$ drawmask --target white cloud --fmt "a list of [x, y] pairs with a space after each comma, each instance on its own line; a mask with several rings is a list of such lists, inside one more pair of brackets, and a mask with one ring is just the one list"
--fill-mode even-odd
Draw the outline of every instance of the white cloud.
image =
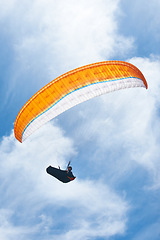
[[[151, 57], [151, 59], [147, 59], [137, 58], [131, 59], [132, 63], [137, 65], [141, 69], [145, 76], [148, 82], [149, 87], [146, 95], [142, 95], [143, 99], [137, 97], [137, 108], [139, 111], [138, 118], [133, 125], [133, 129], [132, 136], [134, 140], [137, 143], [136, 152], [132, 153], [134, 154], [133, 159], [147, 169], [151, 174], [153, 178], [153, 188], [159, 188], [160, 176], [159, 171], [160, 173], [160, 166], [159, 162], [160, 152], [160, 138], [158, 130], [160, 127], [159, 121], [160, 115], [159, 116], [160, 103], [159, 99], [160, 81], [160, 62], [159, 58], [155, 57]], [[141, 112], [139, 108], [139, 107], [141, 107]]]
[[14, 63], [11, 81], [12, 81], [10, 92], [11, 91], [16, 88], [17, 84], [21, 87], [22, 81], [26, 89], [28, 89], [29, 82], [32, 87], [41, 87], [50, 80], [63, 73], [74, 68], [93, 62], [101, 61], [105, 59], [109, 59], [114, 56], [119, 54], [124, 55], [133, 47], [133, 39], [123, 37], [117, 30], [117, 16], [119, 15], [118, 0], [112, 1], [108, 0], [106, 1], [102, 0], [86, 1], [82, 0], [77, 2], [70, 0], [66, 1], [62, 0], [58, 1], [47, 1], [47, 3], [43, 0], [35, 1], [24, 1], [23, 4], [16, 1], [12, 5], [9, 0], [5, 5], [5, 9], [1, 22], [5, 21], [5, 25], [12, 48], [14, 51]]
[[1, 240], [11, 240], [9, 239], [16, 240], [17, 238], [24, 239], [28, 239], [26, 238], [30, 236], [29, 235], [35, 232], [35, 229], [23, 226], [14, 226], [14, 223], [13, 225], [11, 220], [12, 214], [12, 212], [10, 210], [4, 209], [0, 209], [0, 232]]
[[[40, 231], [43, 236], [44, 232], [49, 237], [54, 236], [54, 239], [73, 239], [77, 236], [80, 236], [75, 239], [82, 239], [89, 237], [94, 238], [98, 236], [104, 237], [116, 234], [123, 234], [126, 228], [126, 224], [127, 218], [126, 214], [129, 207], [125, 200], [119, 196], [104, 183], [99, 181], [79, 180], [78, 177], [75, 181], [68, 184], [63, 184], [45, 173], [45, 168], [50, 164], [57, 166], [59, 162], [63, 167], [66, 162], [66, 159], [74, 155], [75, 151], [72, 141], [64, 136], [59, 128], [51, 124], [47, 124], [31, 137], [22, 144], [16, 141], [13, 137], [13, 132], [10, 137], [5, 137], [2, 141], [0, 147], [0, 154], [1, 158], [0, 165], [0, 176], [2, 184], [1, 195], [2, 206], [8, 211], [12, 211], [13, 218], [6, 217], [9, 224], [9, 228], [20, 231], [25, 238], [28, 233], [24, 231], [31, 225], [34, 234]], [[64, 224], [67, 220], [67, 229], [64, 227], [60, 234], [56, 234], [56, 229], [59, 224]], [[16, 227], [12, 222], [18, 215], [22, 223]], [[28, 215], [28, 209], [32, 212], [32, 216]], [[57, 212], [62, 211], [60, 215]], [[4, 229], [2, 224], [0, 228]], [[29, 233], [31, 237], [33, 233]]]

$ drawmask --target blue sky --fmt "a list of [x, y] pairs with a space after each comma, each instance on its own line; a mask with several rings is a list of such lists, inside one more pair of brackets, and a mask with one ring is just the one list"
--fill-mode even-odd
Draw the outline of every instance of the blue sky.
[[[26, 240], [30, 239], [45, 240], [49, 239], [60, 240], [91, 240], [158, 240], [160, 236], [160, 207], [159, 203], [160, 195], [160, 99], [159, 95], [160, 85], [160, 2], [156, 0], [149, 1], [139, 0], [81, 0], [77, 1], [69, 0], [31, 0], [25, 1], [12, 0], [0, 1], [0, 102], [0, 187], [0, 232], [1, 240]], [[58, 76], [72, 69], [90, 63], [112, 59], [128, 61], [138, 67], [144, 75], [149, 85], [148, 90], [142, 89], [128, 89], [101, 96], [79, 105], [65, 112], [36, 132], [21, 145], [14, 137], [13, 129], [16, 116], [21, 108], [30, 97], [43, 86]], [[62, 184], [46, 174], [45, 170], [48, 165], [65, 167], [69, 160], [72, 160], [73, 172], [77, 176], [76, 180], [68, 184]]]

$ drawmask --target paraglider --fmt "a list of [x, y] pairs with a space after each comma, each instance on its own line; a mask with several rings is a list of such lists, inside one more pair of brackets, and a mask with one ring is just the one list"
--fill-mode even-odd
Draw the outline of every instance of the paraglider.
[[64, 183], [67, 183], [74, 180], [76, 178], [73, 174], [72, 171], [72, 167], [70, 166], [70, 162], [69, 162], [66, 170], [61, 170], [59, 166], [59, 168], [57, 168], [50, 166], [46, 169], [46, 172], [56, 178], [60, 181]]
[[[122, 89], [128, 88], [141, 87], [148, 88], [146, 79], [138, 68], [131, 64], [126, 62], [120, 61], [105, 61], [88, 65], [75, 69], [64, 74], [58, 77], [49, 83], [45, 86], [29, 99], [27, 103], [21, 109], [16, 118], [14, 126], [14, 133], [16, 138], [19, 142], [23, 142], [27, 138], [35, 131], [43, 125], [60, 114], [76, 105], [95, 97], [103, 94], [108, 93]], [[50, 166], [46, 170], [48, 174], [49, 174], [61, 181], [65, 183], [71, 181], [75, 179], [71, 171], [71, 169], [63, 170]]]

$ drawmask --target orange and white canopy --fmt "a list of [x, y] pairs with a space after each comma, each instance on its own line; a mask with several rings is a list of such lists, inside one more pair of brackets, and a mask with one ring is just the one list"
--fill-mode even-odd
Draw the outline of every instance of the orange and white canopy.
[[126, 62], [118, 61], [105, 61], [88, 65], [75, 69], [64, 74], [55, 79], [45, 86], [34, 95], [29, 100], [22, 108], [18, 114], [14, 126], [14, 131], [16, 139], [22, 142], [30, 135], [40, 127], [44, 124], [57, 116], [67, 110], [78, 104], [97, 96], [114, 91], [126, 88], [141, 87], [145, 87], [147, 90], [147, 83], [143, 75], [138, 68], [131, 64]]

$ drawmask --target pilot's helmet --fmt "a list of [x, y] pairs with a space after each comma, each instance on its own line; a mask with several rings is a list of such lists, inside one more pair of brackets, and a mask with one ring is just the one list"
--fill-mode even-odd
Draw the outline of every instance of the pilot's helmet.
[[68, 170], [70, 170], [71, 172], [72, 168], [71, 166], [70, 166], [68, 166]]

